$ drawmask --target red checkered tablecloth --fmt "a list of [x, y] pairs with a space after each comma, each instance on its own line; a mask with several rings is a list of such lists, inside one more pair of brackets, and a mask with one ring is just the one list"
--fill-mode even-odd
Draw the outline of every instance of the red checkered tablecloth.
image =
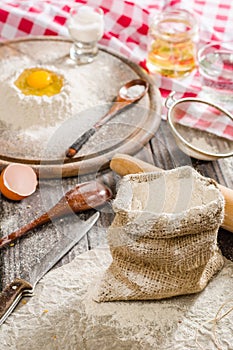
[[[148, 25], [151, 17], [155, 14], [168, 8], [182, 8], [187, 10], [195, 15], [198, 21], [200, 30], [200, 35], [199, 46], [212, 41], [233, 41], [233, 0], [139, 0], [135, 1], [111, 0], [81, 0], [57, 1], [53, 0], [49, 1], [44, 0], [12, 1], [2, 0], [0, 7], [0, 38], [2, 41], [28, 35], [55, 35], [68, 36], [68, 31], [66, 27], [66, 22], [69, 16], [70, 9], [73, 5], [78, 3], [98, 6], [103, 9], [105, 16], [105, 31], [100, 43], [120, 53], [145, 68], [146, 58]], [[162, 96], [165, 97], [173, 90], [180, 92], [184, 97], [190, 94], [197, 94], [201, 88], [200, 76], [198, 70], [192, 72], [188, 77], [181, 79], [173, 79], [167, 78], [157, 75], [153, 76], [155, 83], [160, 89]]]

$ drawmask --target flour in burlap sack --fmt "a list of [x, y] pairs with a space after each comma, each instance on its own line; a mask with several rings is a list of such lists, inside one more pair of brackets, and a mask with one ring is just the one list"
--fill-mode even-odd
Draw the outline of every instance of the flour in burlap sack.
[[186, 166], [177, 169], [155, 173], [128, 175], [122, 179], [113, 207], [115, 212], [115, 218], [108, 232], [108, 239], [113, 262], [106, 271], [98, 287], [98, 295], [95, 301], [160, 299], [185, 294], [195, 293], [203, 290], [214, 274], [223, 267], [223, 259], [217, 244], [217, 234], [224, 217], [224, 199], [214, 181], [202, 176], [191, 167]]

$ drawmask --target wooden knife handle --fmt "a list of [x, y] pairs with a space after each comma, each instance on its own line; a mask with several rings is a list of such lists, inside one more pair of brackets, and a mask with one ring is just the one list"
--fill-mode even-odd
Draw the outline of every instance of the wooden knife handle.
[[[164, 170], [153, 165], [133, 157], [128, 155], [122, 154], [116, 154], [112, 159], [110, 163], [110, 168], [118, 174], [122, 176], [129, 174], [141, 173], [142, 172], [151, 172], [160, 171]], [[218, 186], [225, 200], [225, 204], [224, 219], [223, 223], [221, 226], [225, 229], [233, 233], [233, 190], [219, 184]]]
[[29, 293], [29, 291], [32, 295], [33, 288], [31, 284], [30, 284], [26, 281], [22, 279], [16, 278], [14, 281], [7, 285], [5, 289], [1, 292], [0, 297], [0, 325], [2, 324], [14, 309], [24, 294]]

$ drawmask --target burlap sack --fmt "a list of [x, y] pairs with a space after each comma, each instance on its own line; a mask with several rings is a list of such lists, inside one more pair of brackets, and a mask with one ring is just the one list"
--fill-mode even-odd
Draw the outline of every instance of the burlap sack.
[[150, 173], [125, 176], [121, 181], [113, 207], [116, 215], [108, 233], [108, 239], [113, 261], [105, 273], [99, 286], [96, 301], [160, 299], [177, 295], [193, 293], [201, 291], [216, 272], [223, 267], [223, 258], [217, 246], [217, 235], [219, 227], [222, 222], [224, 213], [224, 200], [214, 181], [203, 177], [190, 167], [186, 166], [172, 170], [158, 173]]

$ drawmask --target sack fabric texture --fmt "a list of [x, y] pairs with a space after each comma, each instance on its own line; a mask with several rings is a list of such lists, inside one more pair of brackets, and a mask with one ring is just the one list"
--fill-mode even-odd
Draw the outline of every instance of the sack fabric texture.
[[217, 245], [217, 234], [224, 217], [224, 199], [214, 180], [202, 176], [191, 167], [185, 166], [172, 170], [155, 173], [145, 173], [125, 176], [121, 181], [113, 206], [115, 217], [108, 231], [108, 240], [112, 257], [112, 263], [104, 273], [103, 277], [98, 286], [98, 295], [95, 300], [99, 302], [118, 300], [140, 300], [159, 299], [199, 292], [203, 290], [213, 275], [223, 267], [223, 257]]

